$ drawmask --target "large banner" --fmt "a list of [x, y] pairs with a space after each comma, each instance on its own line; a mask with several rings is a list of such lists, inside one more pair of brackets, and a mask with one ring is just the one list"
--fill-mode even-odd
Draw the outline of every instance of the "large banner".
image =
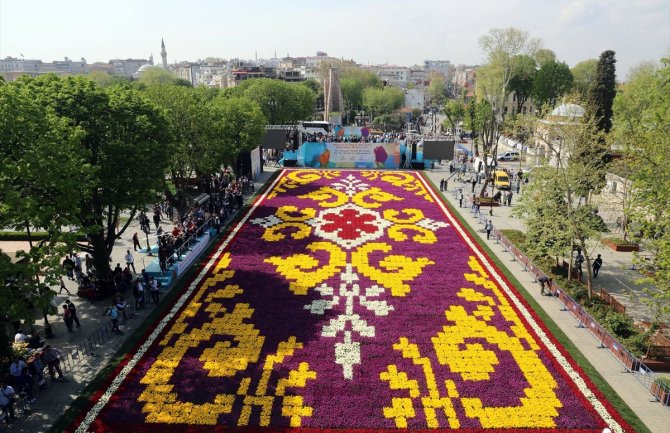
[[361, 142], [357, 143], [345, 142], [305, 142], [301, 147], [298, 153], [299, 164], [306, 167], [327, 168], [389, 168], [398, 169], [400, 164], [400, 143], [371, 143]]

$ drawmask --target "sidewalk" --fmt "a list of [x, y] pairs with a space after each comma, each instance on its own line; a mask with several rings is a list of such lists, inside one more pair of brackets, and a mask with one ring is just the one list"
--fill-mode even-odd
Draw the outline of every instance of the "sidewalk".
[[[70, 371], [63, 371], [67, 379], [64, 383], [50, 381], [47, 390], [40, 390], [37, 402], [31, 405], [32, 413], [27, 415], [17, 414], [18, 418], [8, 430], [14, 432], [34, 433], [47, 431], [58, 418], [66, 411], [70, 404], [108, 362], [125, 341], [153, 310], [155, 304], [148, 303], [146, 308], [137, 312], [136, 317], [120, 327], [124, 334], [115, 336], [108, 340], [95, 351], [95, 356], [87, 356]], [[77, 283], [64, 278], [65, 282], [72, 295], [63, 294], [56, 296], [59, 307], [67, 298], [76, 304], [78, 316], [81, 323], [81, 328], [75, 328], [74, 333], [68, 333], [65, 324], [60, 316], [48, 315], [55, 337], [44, 341], [61, 350], [64, 355], [68, 353], [76, 346], [83, 343], [97, 329], [109, 321], [104, 312], [112, 299], [97, 301], [93, 304], [76, 296]], [[138, 273], [156, 258], [147, 256], [145, 252], [133, 252], [132, 234], [138, 231], [142, 245], [146, 248], [146, 238], [139, 227], [139, 222], [135, 218], [115, 245], [112, 254], [112, 269], [118, 262], [124, 267], [126, 250], [130, 250], [134, 256], [135, 266]], [[7, 253], [28, 248], [27, 242], [0, 242], [0, 248]], [[264, 171], [254, 182], [254, 191], [258, 191], [270, 177], [276, 169], [264, 167]], [[40, 314], [35, 314], [36, 322], [34, 326], [40, 336], [44, 337], [44, 322]], [[162, 219], [161, 224], [164, 229], [172, 230], [172, 223], [167, 219]], [[152, 222], [151, 243], [155, 241], [155, 230]], [[125, 301], [132, 302], [132, 297], [128, 292]], [[52, 288], [58, 293], [58, 286]], [[3, 424], [0, 431], [6, 431]], [[172, 289], [180, 289], [177, 284]], [[244, 198], [249, 201], [250, 196]]]
[[[497, 258], [508, 268], [527, 291], [599, 372], [609, 384], [629, 406], [653, 433], [667, 433], [670, 425], [670, 409], [657, 402], [646, 388], [631, 374], [625, 372], [621, 363], [607, 350], [598, 348], [600, 342], [585, 328], [578, 328], [576, 319], [567, 311], [561, 311], [561, 304], [552, 297], [540, 296], [538, 283], [533, 283], [531, 274], [523, 270], [523, 266], [512, 260], [510, 254], [505, 252], [493, 237], [488, 242], [483, 227], [470, 211], [470, 204], [459, 209], [459, 201], [449, 192], [442, 192], [443, 195], [451, 205], [474, 229], [473, 234], [489, 247]], [[630, 270], [632, 263], [632, 253], [615, 252], [606, 247], [596, 249], [596, 254], [602, 254], [604, 264], [594, 284], [595, 289], [604, 288], [626, 306], [626, 310], [637, 320], [647, 320], [650, 314], [649, 310], [626, 293], [630, 288], [633, 292], [635, 288], [631, 281], [635, 278], [634, 271]], [[512, 207], [500, 206], [493, 208], [493, 216], [488, 217], [488, 208], [482, 207], [481, 212], [492, 220], [494, 228], [523, 230], [523, 224], [521, 220], [509, 217], [517, 196], [515, 193], [512, 203]], [[424, 174], [438, 187], [441, 179], [449, 177], [448, 167], [437, 167], [434, 171], [425, 170]], [[462, 187], [465, 197], [471, 196], [471, 184], [461, 183], [452, 178], [449, 182], [449, 190]]]

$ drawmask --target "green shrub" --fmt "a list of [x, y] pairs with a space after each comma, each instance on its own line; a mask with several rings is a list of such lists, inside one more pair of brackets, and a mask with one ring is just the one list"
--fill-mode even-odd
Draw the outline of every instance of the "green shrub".
[[670, 389], [670, 378], [664, 377], [659, 377], [654, 380], [654, 383], [658, 385], [664, 386], [669, 389]]
[[635, 356], [639, 358], [643, 356], [647, 353], [649, 343], [650, 333], [637, 333], [637, 334], [623, 340], [621, 342], [626, 349]]
[[522, 251], [525, 249], [526, 235], [525, 233], [519, 230], [505, 229], [499, 231], [513, 244]]
[[635, 334], [632, 318], [625, 314], [609, 311], [605, 317], [602, 324], [603, 326], [616, 336], [625, 339], [629, 338]]

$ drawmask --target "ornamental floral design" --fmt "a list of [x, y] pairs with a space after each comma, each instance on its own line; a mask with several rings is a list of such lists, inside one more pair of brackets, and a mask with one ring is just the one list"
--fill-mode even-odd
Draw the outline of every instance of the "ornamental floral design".
[[353, 431], [448, 429], [600, 433], [606, 426], [618, 433], [630, 430], [557, 343], [450, 213], [421, 175], [411, 171], [287, 170], [261, 195], [181, 291], [182, 295], [103, 386], [70, 430], [80, 432], [209, 432], [306, 429]]

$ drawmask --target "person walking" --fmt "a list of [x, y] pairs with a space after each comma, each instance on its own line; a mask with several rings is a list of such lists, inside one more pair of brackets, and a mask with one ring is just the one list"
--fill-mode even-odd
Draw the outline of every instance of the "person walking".
[[132, 254], [129, 250], [127, 250], [127, 254], [125, 256], [126, 263], [128, 268], [132, 268], [134, 275], [136, 272], [136, 270], [134, 264], [134, 258]]
[[71, 316], [77, 328], [80, 328], [80, 322], [77, 315], [77, 310], [75, 304], [68, 299], [64, 302], [67, 306], [69, 311], [71, 312]]
[[491, 220], [490, 219], [488, 219], [485, 227], [487, 235], [487, 240], [491, 239], [490, 238], [491, 231], [493, 230], [493, 225]]
[[594, 278], [598, 276], [600, 268], [602, 267], [603, 261], [600, 254], [598, 254], [592, 265]]
[[67, 276], [69, 280], [73, 281], [74, 279], [74, 269], [75, 265], [69, 254], [67, 254], [66, 257], [63, 262], [62, 266], [65, 271]]
[[510, 206], [512, 206], [511, 205], [513, 194], [511, 190], [508, 192], [507, 199], [507, 205]]
[[133, 241], [133, 245], [134, 251], [137, 251], [138, 247], [140, 249], [142, 249], [139, 239], [138, 233], [136, 231], [133, 235], [132, 239]]
[[69, 291], [64, 282], [64, 280], [62, 276], [60, 276], [59, 279], [60, 284], [60, 288], [58, 294], [61, 294], [64, 289], [66, 291], [68, 295], [72, 295], [73, 294]]
[[150, 295], [154, 303], [157, 304], [159, 303], [159, 291], [158, 282], [154, 277], [150, 277]]
[[[58, 380], [59, 381], [65, 381], [62, 371], [60, 367], [60, 358], [62, 357], [62, 353], [57, 349], [50, 345], [44, 347], [43, 359], [47, 364], [48, 370], [52, 381]], [[55, 378], [55, 373], [58, 373], [58, 379]]]
[[121, 332], [119, 328], [119, 313], [116, 306], [116, 302], [112, 301], [111, 305], [107, 308], [106, 315], [110, 317], [112, 324], [112, 332], [117, 334], [121, 334]]
[[440, 182], [440, 191], [443, 192], [444, 190], [444, 183], [445, 181], [443, 177]]
[[63, 304], [63, 319], [66, 325], [68, 332], [73, 332], [73, 322], [72, 313], [67, 304]]
[[459, 208], [461, 208], [463, 204], [464, 197], [462, 189], [460, 190], [459, 203]]

